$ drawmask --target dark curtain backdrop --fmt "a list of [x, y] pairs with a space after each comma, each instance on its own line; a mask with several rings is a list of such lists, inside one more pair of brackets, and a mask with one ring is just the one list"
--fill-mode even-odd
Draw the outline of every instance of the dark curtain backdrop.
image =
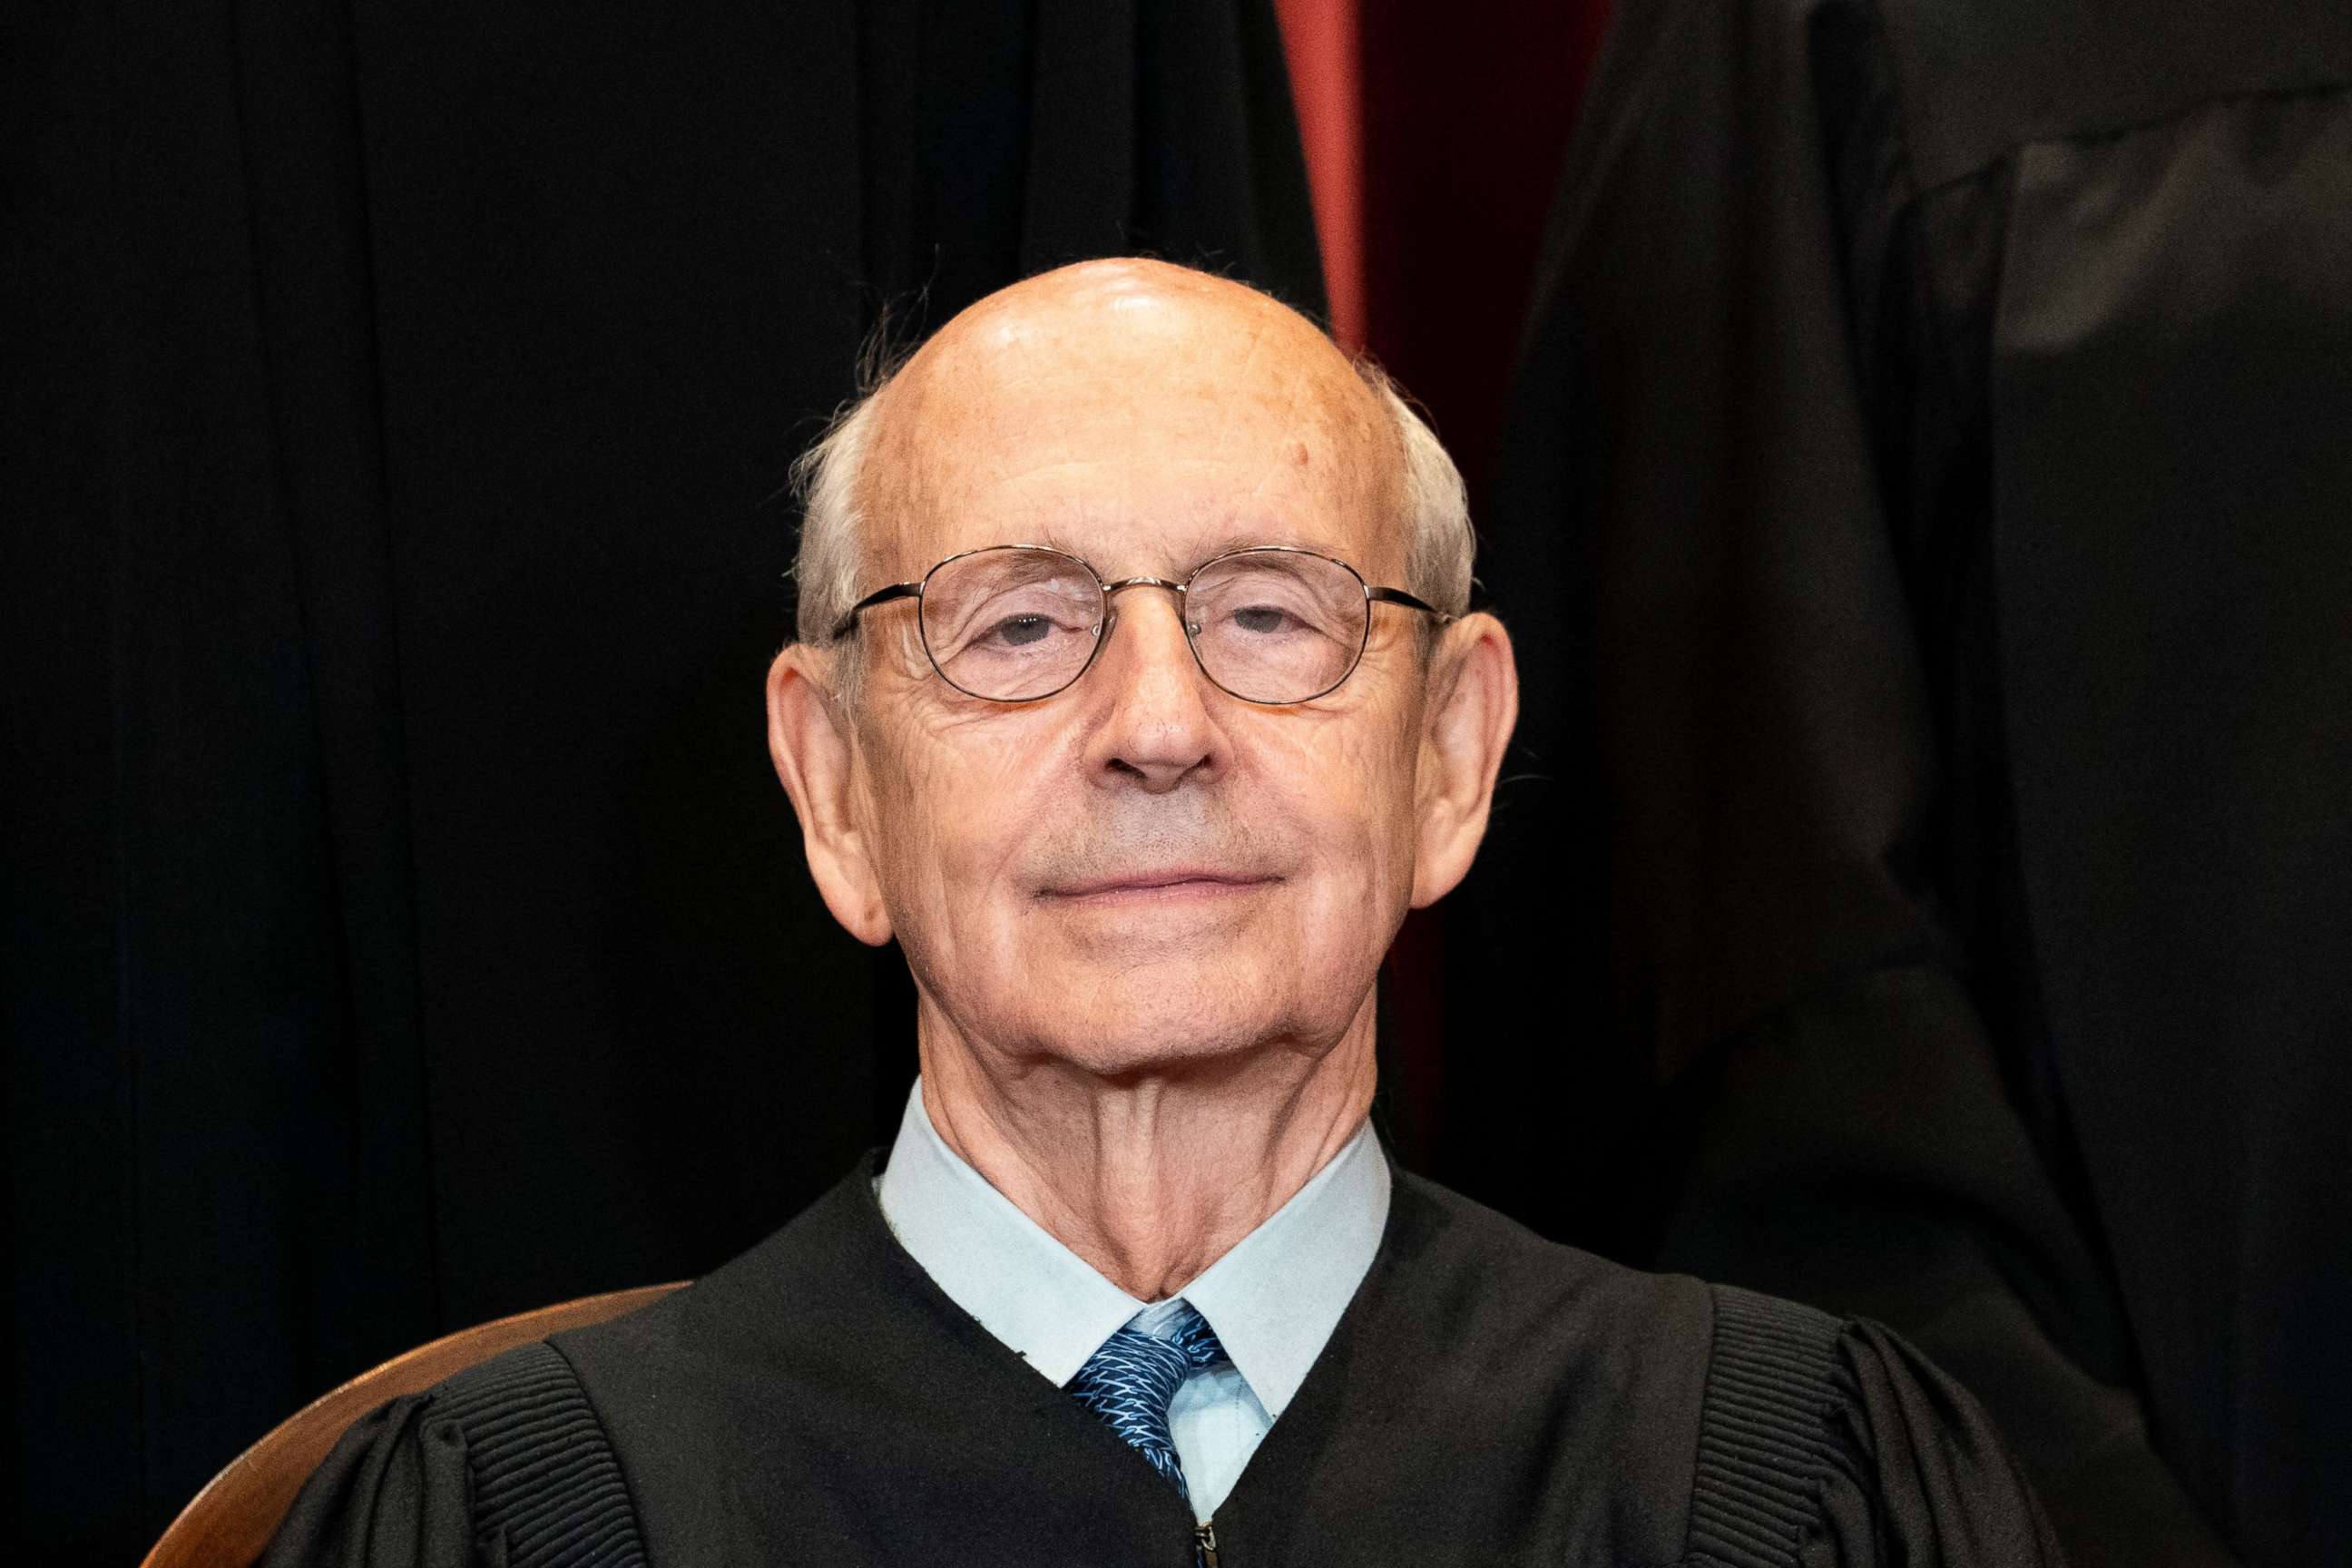
[[761, 740], [761, 672], [791, 626], [786, 464], [850, 388], [859, 342], [889, 303], [908, 332], [1023, 273], [1087, 254], [1146, 249], [1231, 270], [1317, 310], [1321, 289], [1274, 13], [1263, 0], [1183, 5], [1109, 0], [810, 0], [793, 4], [217, 3], [13, 8], [0, 26], [0, 704], [5, 765], [6, 1378], [0, 1489], [16, 1555], [129, 1562], [219, 1464], [342, 1376], [451, 1328], [588, 1291], [694, 1274], [747, 1245], [832, 1181], [888, 1124], [911, 1073], [911, 1000], [895, 954], [870, 955], [833, 927], [814, 896]]

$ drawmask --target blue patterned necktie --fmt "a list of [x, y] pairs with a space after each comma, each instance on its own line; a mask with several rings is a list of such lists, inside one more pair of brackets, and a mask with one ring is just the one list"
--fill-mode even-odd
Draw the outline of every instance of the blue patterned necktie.
[[1204, 1318], [1186, 1302], [1153, 1333], [1129, 1325], [1114, 1332], [1087, 1360], [1067, 1386], [1070, 1393], [1106, 1422], [1119, 1437], [1139, 1452], [1189, 1501], [1189, 1489], [1171, 1438], [1169, 1406], [1179, 1387], [1194, 1371], [1203, 1370], [1229, 1359]]

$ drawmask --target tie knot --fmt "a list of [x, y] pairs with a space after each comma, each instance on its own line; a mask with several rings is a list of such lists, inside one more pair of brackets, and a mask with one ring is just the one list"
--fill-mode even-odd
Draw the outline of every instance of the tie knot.
[[1068, 1391], [1146, 1458], [1182, 1493], [1186, 1489], [1171, 1440], [1168, 1413], [1171, 1401], [1187, 1377], [1227, 1359], [1213, 1330], [1198, 1311], [1180, 1300], [1170, 1311], [1141, 1313], [1107, 1339], [1074, 1376]]
[[[1227, 1359], [1222, 1345], [1202, 1314], [1180, 1298], [1161, 1320], [1143, 1331], [1174, 1346], [1185, 1357], [1189, 1369], [1202, 1371]], [[1139, 1314], [1139, 1320], [1150, 1314]]]

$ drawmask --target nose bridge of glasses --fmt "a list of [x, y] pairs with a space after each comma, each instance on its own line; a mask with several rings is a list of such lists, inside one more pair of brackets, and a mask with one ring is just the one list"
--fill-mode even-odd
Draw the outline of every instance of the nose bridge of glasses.
[[[1180, 640], [1164, 657], [1183, 658], [1173, 649], [1180, 647], [1192, 656], [1183, 664], [1197, 672], [1205, 675], [1205, 668], [1201, 666], [1183, 583], [1153, 576], [1138, 576], [1103, 583], [1105, 619], [1096, 650], [1097, 656], [1111, 640], [1121, 617], [1115, 601], [1117, 595], [1130, 588], [1143, 587], [1166, 589], [1174, 599], [1170, 607], [1175, 617]], [[1146, 650], [1150, 641], [1157, 640], [1153, 634], [1144, 633], [1146, 643], [1139, 647], [1135, 641], [1140, 627], [1128, 634], [1125, 659], [1145, 661], [1129, 668], [1138, 672], [1156, 665], [1154, 656]], [[1123, 657], [1116, 651], [1109, 656], [1115, 662]]]
[[1114, 597], [1129, 589], [1142, 587], [1163, 589], [1174, 595], [1176, 611], [1180, 624], [1189, 637], [1192, 631], [1189, 608], [1186, 602], [1187, 584], [1149, 575], [1130, 577], [1104, 583], [1102, 588], [1108, 620], [1115, 624], [1118, 614]]
[[1186, 584], [1147, 574], [1103, 583], [1103, 592], [1106, 598], [1135, 587], [1155, 587], [1168, 590], [1178, 595], [1181, 600], [1186, 590]]

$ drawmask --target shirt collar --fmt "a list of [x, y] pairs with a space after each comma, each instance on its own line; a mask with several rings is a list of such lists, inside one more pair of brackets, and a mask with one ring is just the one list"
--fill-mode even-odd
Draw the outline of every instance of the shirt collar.
[[[1066, 1385], [1102, 1342], [1147, 1306], [1106, 1279], [1025, 1215], [942, 1141], [928, 1118], [917, 1083], [877, 1189], [882, 1210], [898, 1241], [950, 1299], [1053, 1383]], [[1297, 1194], [1179, 1293], [1205, 1318], [1268, 1416], [1277, 1416], [1294, 1396], [1370, 1267], [1386, 1223], [1391, 1183], [1386, 1160], [1368, 1122]]]
[[1300, 1386], [1364, 1278], [1378, 1249], [1391, 1202], [1391, 1173], [1386, 1157], [1368, 1121], [1299, 1192], [1179, 1293], [1201, 1312], [1270, 1417], [1280, 1415]]

